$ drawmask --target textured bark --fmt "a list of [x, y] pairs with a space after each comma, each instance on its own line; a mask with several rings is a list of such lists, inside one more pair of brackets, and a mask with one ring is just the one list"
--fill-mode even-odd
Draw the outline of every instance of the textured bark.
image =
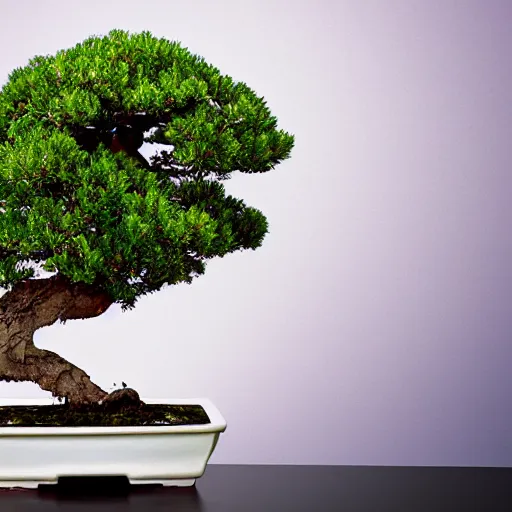
[[37, 348], [33, 342], [34, 331], [42, 327], [51, 325], [58, 320], [86, 319], [98, 316], [107, 310], [113, 302], [109, 295], [93, 286], [82, 283], [73, 283], [67, 278], [58, 274], [47, 279], [27, 280], [16, 283], [13, 289], [0, 298], [0, 380], [11, 381], [31, 381], [36, 383], [44, 390], [50, 391], [54, 396], [67, 397], [70, 403], [93, 403], [103, 399], [108, 394], [93, 383], [85, 372], [53, 352]]

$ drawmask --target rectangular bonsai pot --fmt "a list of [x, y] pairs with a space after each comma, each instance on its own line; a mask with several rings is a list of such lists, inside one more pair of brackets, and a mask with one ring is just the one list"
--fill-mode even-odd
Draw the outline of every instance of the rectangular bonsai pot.
[[[40, 484], [56, 484], [59, 477], [112, 476], [126, 476], [132, 484], [144, 483], [183, 486], [191, 486], [204, 472], [208, 461], [217, 443], [220, 433], [226, 429], [226, 422], [216, 407], [207, 399], [141, 399], [148, 404], [201, 405], [209, 418], [211, 423], [200, 425], [122, 427], [0, 427], [0, 487], [13, 487], [36, 488]], [[17, 405], [52, 405], [53, 398], [43, 399], [0, 399], [0, 406]]]

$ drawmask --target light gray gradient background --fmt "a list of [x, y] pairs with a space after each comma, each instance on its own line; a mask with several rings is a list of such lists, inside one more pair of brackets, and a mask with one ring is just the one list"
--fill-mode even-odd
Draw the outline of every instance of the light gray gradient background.
[[[99, 318], [53, 325], [35, 333], [38, 346], [56, 351], [85, 369], [105, 389], [123, 380], [147, 397], [209, 397], [226, 417], [229, 425], [212, 459], [213, 463], [512, 466], [511, 344], [512, 323], [511, 90], [512, 1], [401, 0], [303, 1], [30, 1], [2, 1], [0, 79], [4, 83], [10, 70], [25, 64], [34, 54], [50, 54], [117, 27], [178, 41], [236, 80], [244, 81], [266, 100], [280, 127], [297, 136], [292, 158], [265, 175], [234, 175], [226, 190], [267, 214], [271, 229], [261, 248], [210, 261], [206, 274], [191, 285], [174, 286], [140, 299], [135, 310], [123, 314], [117, 304]], [[49, 396], [31, 383], [0, 383], [0, 394], [8, 397]]]

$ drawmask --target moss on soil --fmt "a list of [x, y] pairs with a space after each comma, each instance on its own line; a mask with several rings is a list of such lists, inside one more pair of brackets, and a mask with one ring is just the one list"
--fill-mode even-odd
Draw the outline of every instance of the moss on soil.
[[77, 407], [73, 407], [67, 404], [57, 404], [53, 405], [11, 406], [0, 406], [0, 427], [39, 427], [62, 426], [165, 426], [207, 424], [211, 422], [202, 407], [198, 405], [180, 405], [144, 404], [139, 407], [132, 407], [113, 408], [97, 404]]

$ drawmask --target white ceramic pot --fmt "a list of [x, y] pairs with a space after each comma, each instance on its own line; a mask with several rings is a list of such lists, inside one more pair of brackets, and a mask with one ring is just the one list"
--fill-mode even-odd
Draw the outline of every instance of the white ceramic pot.
[[[208, 461], [217, 443], [220, 433], [226, 429], [226, 422], [216, 407], [208, 399], [141, 399], [147, 404], [202, 405], [211, 422], [203, 425], [120, 427], [0, 427], [0, 487], [15, 487], [36, 488], [40, 484], [56, 484], [60, 476], [127, 476], [131, 484], [148, 483], [160, 483], [164, 485], [189, 486], [195, 484], [195, 479], [203, 475]], [[0, 399], [0, 405], [52, 405], [53, 398], [45, 399]]]

